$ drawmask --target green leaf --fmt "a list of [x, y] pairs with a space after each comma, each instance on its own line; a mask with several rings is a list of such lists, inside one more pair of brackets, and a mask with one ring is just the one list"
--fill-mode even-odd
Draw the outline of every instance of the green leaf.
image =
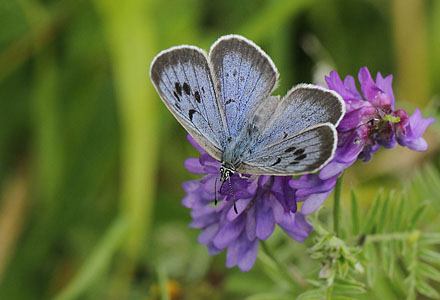
[[262, 293], [260, 294], [255, 294], [244, 299], [247, 300], [287, 300], [291, 299], [291, 296], [289, 295], [278, 293]]
[[440, 294], [431, 286], [427, 283], [423, 281], [419, 280], [417, 280], [416, 284], [416, 288], [418, 292], [428, 297], [435, 299], [440, 299]]
[[333, 290], [335, 293], [350, 294], [359, 294], [366, 293], [365, 286], [361, 283], [356, 281], [340, 280], [338, 278], [333, 286]]
[[359, 209], [357, 197], [354, 190], [352, 188], [351, 193], [351, 218], [352, 230], [352, 234], [355, 236], [359, 234], [360, 227], [359, 214]]
[[381, 202], [381, 192], [379, 192], [376, 197], [372, 207], [369, 211], [367, 215], [367, 220], [362, 231], [365, 235], [371, 232], [376, 223], [375, 224], [378, 215]]
[[322, 300], [326, 293], [324, 290], [320, 289], [313, 289], [315, 290], [310, 290], [303, 293], [299, 295], [296, 299], [297, 300], [318, 300]]
[[427, 264], [419, 262], [417, 266], [417, 274], [420, 276], [428, 278], [438, 282], [440, 282], [440, 271], [433, 267]]
[[[393, 209], [394, 213], [392, 224], [392, 231], [395, 232], [400, 232], [405, 230], [403, 224], [406, 224], [405, 220], [406, 218], [406, 209], [405, 211], [406, 204], [405, 199], [404, 197], [400, 197], [397, 208]], [[397, 253], [401, 253], [403, 251], [403, 247], [404, 243], [400, 241], [397, 241], [394, 245], [395, 248]]]
[[366, 244], [364, 247], [364, 251], [365, 255], [368, 260], [368, 262], [366, 270], [367, 280], [368, 286], [372, 287], [375, 285], [377, 273], [377, 267], [376, 269], [377, 263], [377, 259], [376, 250], [374, 244]]
[[345, 296], [337, 295], [335, 295], [331, 297], [331, 300], [358, 300], [358, 299]]
[[388, 277], [392, 278], [393, 276], [394, 271], [395, 259], [394, 250], [392, 242], [383, 242], [385, 243], [381, 243], [380, 248], [381, 246], [381, 257], [383, 265], [383, 267], [386, 272]]
[[427, 206], [426, 202], [419, 205], [419, 206], [412, 216], [410, 220], [409, 227], [410, 230], [414, 229], [417, 223], [417, 222], [420, 218], [424, 212]]
[[423, 248], [419, 250], [419, 258], [427, 262], [438, 264], [440, 264], [440, 253], [427, 249]]
[[338, 284], [347, 285], [351, 285], [356, 286], [361, 288], [365, 288], [365, 284], [361, 282], [357, 281], [353, 279], [337, 279], [336, 282]]
[[403, 197], [400, 197], [400, 198], [397, 209], [394, 209], [395, 215], [394, 213], [392, 230], [394, 232], [403, 231], [402, 224], [404, 224], [405, 214], [405, 202]]
[[433, 233], [422, 233], [422, 236], [420, 240], [420, 243], [425, 244], [440, 244], [440, 233], [435, 232]]
[[380, 212], [380, 216], [378, 220], [376, 232], [379, 233], [383, 232], [385, 226], [385, 222], [389, 219], [387, 219], [388, 208], [390, 200], [391, 199], [393, 198], [393, 193], [392, 191], [388, 193], [384, 201]]

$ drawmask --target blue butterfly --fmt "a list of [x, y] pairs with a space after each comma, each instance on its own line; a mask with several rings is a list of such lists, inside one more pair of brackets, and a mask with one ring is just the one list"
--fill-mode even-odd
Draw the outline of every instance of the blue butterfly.
[[162, 51], [153, 59], [150, 69], [150, 77], [163, 102], [178, 121], [200, 145], [208, 153], [222, 164], [220, 169], [221, 181], [226, 182], [236, 171], [240, 174], [273, 175], [295, 175], [317, 171], [333, 158], [337, 143], [336, 127], [345, 113], [344, 101], [337, 93], [319, 86], [308, 84], [300, 84], [292, 88], [282, 100], [277, 96], [270, 96], [277, 85], [278, 72], [270, 57], [251, 41], [239, 35], [227, 35], [219, 38], [211, 47], [209, 54], [197, 47], [185, 45], [178, 46]]

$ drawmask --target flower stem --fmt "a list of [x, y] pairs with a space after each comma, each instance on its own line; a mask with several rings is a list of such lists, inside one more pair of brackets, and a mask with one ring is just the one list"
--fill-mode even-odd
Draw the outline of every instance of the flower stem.
[[337, 180], [334, 193], [334, 203], [333, 220], [334, 232], [338, 237], [340, 234], [340, 221], [339, 223], [340, 217], [340, 205], [341, 191], [341, 187], [343, 176], [342, 174]]

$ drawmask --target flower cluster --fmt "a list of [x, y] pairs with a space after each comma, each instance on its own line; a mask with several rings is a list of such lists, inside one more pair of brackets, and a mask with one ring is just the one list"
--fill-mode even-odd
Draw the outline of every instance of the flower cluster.
[[296, 191], [297, 201], [304, 201], [306, 205], [302, 207], [301, 212], [306, 215], [310, 214], [323, 203], [333, 190], [337, 179], [345, 169], [352, 165], [358, 158], [366, 162], [372, 158], [373, 153], [377, 152], [381, 146], [388, 149], [394, 148], [398, 144], [416, 151], [427, 151], [427, 144], [422, 136], [428, 126], [434, 122], [434, 118], [423, 119], [419, 108], [410, 116], [403, 110], [395, 110], [395, 102], [392, 87], [392, 75], [384, 77], [378, 72], [375, 83], [368, 69], [363, 66], [358, 75], [358, 79], [361, 86], [362, 95], [358, 90], [353, 77], [348, 75], [343, 82], [334, 70], [325, 78], [329, 89], [333, 90], [340, 94], [345, 101], [346, 112], [337, 129], [338, 133], [338, 145], [334, 157], [318, 174], [304, 175], [298, 179], [294, 179], [289, 183]]
[[[213, 159], [188, 135], [189, 142], [202, 154], [199, 158], [188, 158], [184, 165], [190, 172], [206, 176], [198, 180], [183, 182], [183, 188], [186, 194], [182, 202], [184, 206], [190, 208], [193, 221], [189, 226], [203, 230], [199, 236], [199, 242], [207, 246], [209, 252], [212, 256], [227, 248], [226, 266], [231, 267], [236, 265], [245, 272], [252, 267], [257, 257], [259, 242], [268, 238], [277, 224], [290, 236], [297, 241], [302, 242], [312, 230], [312, 226], [308, 223], [305, 216], [316, 210], [332, 192], [341, 173], [358, 159], [369, 161], [374, 153], [382, 146], [389, 149], [399, 144], [416, 151], [426, 151], [427, 144], [422, 135], [428, 126], [434, 122], [433, 118], [423, 119], [418, 108], [411, 117], [404, 110], [394, 110], [394, 100], [391, 75], [384, 79], [379, 72], [375, 83], [366, 67], [359, 71], [359, 78], [362, 94], [358, 92], [354, 78], [348, 75], [343, 82], [334, 70], [326, 80], [329, 89], [334, 90], [342, 96], [346, 105], [346, 113], [338, 127], [338, 145], [333, 160], [317, 173], [304, 175], [297, 179], [293, 179], [289, 176], [250, 176], [242, 178], [235, 174], [230, 178], [235, 197], [238, 214], [234, 210], [233, 200], [227, 185], [220, 190], [218, 197], [221, 201], [218, 206], [214, 206], [216, 178], [219, 174], [220, 163]], [[299, 212], [297, 202], [303, 202]]]
[[231, 184], [235, 195], [238, 214], [234, 211], [232, 197], [229, 190], [229, 186], [223, 186], [217, 198], [222, 201], [215, 207], [214, 203], [215, 183], [219, 173], [220, 164], [206, 153], [189, 135], [188, 140], [201, 154], [200, 158], [190, 158], [185, 161], [185, 167], [194, 174], [206, 174], [202, 179], [184, 182], [183, 185], [186, 195], [182, 201], [183, 205], [191, 209], [191, 214], [193, 221], [189, 226], [203, 230], [198, 239], [200, 243], [206, 245], [210, 254], [214, 255], [227, 248], [226, 266], [231, 267], [237, 265], [241, 270], [246, 271], [252, 267], [256, 259], [260, 240], [266, 240], [272, 233], [276, 223], [290, 236], [297, 241], [302, 242], [312, 230], [312, 226], [307, 221], [304, 215], [297, 211], [295, 192], [289, 185], [290, 176], [253, 176], [241, 178], [235, 173], [231, 178]]

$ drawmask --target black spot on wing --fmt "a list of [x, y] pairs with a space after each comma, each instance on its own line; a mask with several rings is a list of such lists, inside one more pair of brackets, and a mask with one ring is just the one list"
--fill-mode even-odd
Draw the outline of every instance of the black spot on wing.
[[175, 89], [178, 95], [181, 96], [182, 96], [182, 88], [179, 82], [175, 82]]
[[189, 85], [185, 82], [183, 85], [183, 89], [186, 94], [189, 95], [191, 94], [191, 89]]
[[298, 148], [294, 147], [290, 147], [286, 149], [285, 152], [286, 153], [292, 152], [296, 150]]
[[291, 165], [295, 165], [299, 163], [299, 161], [293, 161], [289, 163]]
[[176, 100], [180, 102], [181, 100], [178, 94], [174, 91], [173, 94], [176, 99]]
[[201, 103], [201, 100], [200, 95], [198, 91], [195, 91], [194, 94], [195, 100], [199, 103]]
[[284, 139], [288, 136], [287, 132], [284, 132], [284, 134], [283, 139]]
[[296, 157], [295, 160], [297, 161], [304, 160], [302, 159], [306, 158], [307, 155], [306, 154], [302, 154], [302, 155]]
[[176, 103], [174, 104], [176, 108], [180, 111], [181, 110], [181, 106], [180, 108], [179, 104]]
[[198, 112], [197, 111], [193, 109], [190, 109], [188, 113], [189, 115], [190, 121], [192, 122], [193, 117], [194, 113]]
[[229, 103], [237, 102], [233, 99], [228, 99], [225, 104], [226, 105], [231, 104]]
[[281, 158], [277, 158], [278, 159], [274, 162], [276, 163], [274, 163], [270, 166], [272, 167], [280, 163], [281, 162]]
[[234, 70], [233, 73], [234, 78], [237, 74], [237, 70]]
[[299, 149], [293, 153], [295, 154], [293, 155], [298, 156], [304, 153], [305, 150], [303, 149]]

